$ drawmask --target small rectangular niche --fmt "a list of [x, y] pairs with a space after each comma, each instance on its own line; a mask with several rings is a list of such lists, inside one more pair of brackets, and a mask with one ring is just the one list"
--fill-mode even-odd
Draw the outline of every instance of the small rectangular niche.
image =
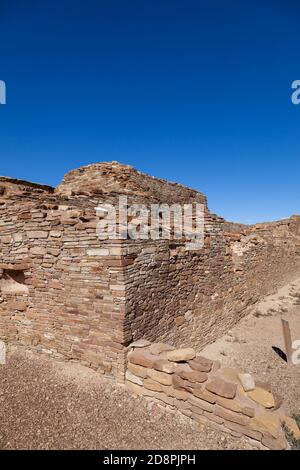
[[29, 291], [28, 287], [25, 283], [25, 275], [23, 270], [5, 269], [0, 270], [0, 292], [4, 294], [27, 294]]

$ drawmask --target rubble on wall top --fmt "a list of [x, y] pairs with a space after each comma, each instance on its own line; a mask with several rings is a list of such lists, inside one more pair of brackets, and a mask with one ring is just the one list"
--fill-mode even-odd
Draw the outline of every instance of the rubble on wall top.
[[70, 195], [107, 194], [127, 194], [132, 196], [156, 200], [163, 202], [187, 202], [190, 200], [197, 200], [198, 202], [206, 204], [206, 197], [200, 192], [177, 183], [170, 182], [166, 180], [153, 177], [139, 171], [130, 166], [115, 162], [102, 162], [78, 168], [67, 173], [62, 181], [57, 187], [55, 191], [58, 194]]
[[0, 184], [3, 183], [8, 183], [16, 185], [31, 187], [33, 188], [40, 189], [47, 192], [52, 193], [54, 192], [54, 188], [48, 185], [45, 185], [15, 178], [0, 176]]

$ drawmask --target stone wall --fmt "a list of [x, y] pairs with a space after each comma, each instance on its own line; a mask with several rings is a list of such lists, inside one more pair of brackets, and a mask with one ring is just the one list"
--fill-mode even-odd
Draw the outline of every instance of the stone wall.
[[77, 360], [104, 373], [123, 379], [124, 373], [124, 344], [123, 329], [125, 307], [124, 274], [121, 246], [113, 243], [100, 247], [96, 232], [95, 202], [72, 198], [65, 198], [54, 195], [52, 191], [36, 185], [30, 186], [14, 180], [1, 180], [2, 194], [0, 198], [0, 337], [6, 341], [28, 346], [36, 351], [51, 356]]
[[138, 202], [144, 199], [151, 202], [170, 203], [184, 203], [193, 200], [206, 205], [207, 203], [206, 197], [200, 192], [184, 186], [177, 183], [173, 183], [166, 180], [155, 178], [142, 173], [127, 165], [121, 165], [116, 162], [108, 163], [93, 164], [73, 170], [66, 174], [63, 180], [54, 191], [58, 194], [70, 196], [71, 195], [83, 195], [88, 196], [95, 195], [121, 194], [131, 196]]
[[132, 344], [128, 357], [125, 386], [132, 393], [173, 412], [178, 412], [201, 424], [208, 424], [215, 427], [236, 437], [244, 436], [250, 439], [254, 446], [262, 446], [275, 450], [286, 449], [288, 446], [282, 426], [286, 425], [296, 438], [300, 438], [300, 431], [295, 421], [286, 415], [282, 403], [282, 399], [272, 391], [269, 385], [256, 380], [250, 375], [233, 368], [221, 368], [218, 361], [213, 361], [196, 354], [192, 348], [182, 349], [175, 349], [171, 346], [163, 343], [150, 343], [142, 339]]
[[260, 299], [300, 275], [300, 216], [275, 223], [258, 225], [249, 227], [242, 232], [238, 231], [224, 232], [222, 219], [207, 213], [205, 223], [205, 243], [203, 249], [195, 251], [186, 251], [184, 244], [165, 241], [132, 243], [128, 248], [135, 256], [134, 263], [125, 270], [128, 326], [134, 339], [145, 338], [151, 341], [166, 341], [175, 345], [192, 346], [199, 350], [225, 333], [248, 312], [248, 307], [252, 306]]
[[[163, 340], [175, 345], [192, 346], [198, 350], [221, 335], [236, 323], [259, 298], [300, 275], [300, 218], [296, 217], [276, 223], [247, 226], [229, 223], [209, 212], [205, 196], [188, 188], [144, 175], [125, 165], [103, 163], [89, 166], [70, 172], [56, 189], [50, 187], [4, 177], [0, 178], [0, 339], [27, 345], [36, 351], [50, 355], [79, 361], [119, 380], [124, 378], [127, 348], [132, 341], [143, 337], [152, 341]], [[129, 204], [180, 203], [198, 202], [204, 205], [205, 211], [204, 247], [199, 250], [186, 250], [186, 240], [98, 240], [96, 229], [99, 219], [95, 209], [99, 203], [118, 204], [118, 195], [127, 195]]]

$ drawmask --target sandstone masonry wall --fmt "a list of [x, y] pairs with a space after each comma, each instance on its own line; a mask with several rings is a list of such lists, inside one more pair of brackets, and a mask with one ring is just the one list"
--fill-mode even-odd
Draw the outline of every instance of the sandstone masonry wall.
[[244, 436], [251, 439], [254, 446], [262, 446], [275, 450], [286, 449], [288, 446], [282, 426], [286, 425], [296, 438], [300, 438], [300, 431], [295, 421], [286, 415], [282, 403], [282, 399], [272, 391], [269, 385], [256, 380], [250, 375], [233, 368], [221, 368], [219, 363], [197, 355], [193, 349], [175, 349], [171, 346], [164, 343], [150, 343], [143, 339], [132, 344], [128, 357], [128, 366], [125, 383], [126, 387], [130, 392], [172, 412], [178, 412], [201, 424], [207, 424], [237, 437]]
[[95, 202], [59, 197], [38, 186], [27, 186], [15, 181], [1, 181], [2, 195], [0, 199], [0, 338], [6, 341], [29, 346], [34, 350], [52, 356], [76, 360], [123, 381], [124, 371], [124, 347], [123, 328], [125, 309], [124, 274], [121, 247], [113, 243], [100, 247], [96, 232]]
[[223, 228], [223, 220], [207, 213], [205, 225], [205, 245], [200, 251], [186, 251], [184, 244], [165, 241], [132, 243], [129, 248], [135, 255], [134, 263], [126, 269], [126, 302], [131, 333], [134, 339], [145, 338], [151, 341], [167, 341], [174, 345], [193, 346], [198, 350], [218, 338], [240, 320], [259, 299], [300, 275], [300, 218], [296, 217], [273, 224], [262, 224], [248, 228], [242, 232], [225, 232]]
[[[56, 189], [50, 187], [3, 177], [0, 178], [0, 339], [26, 345], [39, 352], [54, 356], [79, 361], [121, 381], [124, 379], [127, 349], [132, 341], [143, 338], [153, 341], [162, 340], [174, 345], [193, 346], [198, 350], [225, 332], [238, 321], [259, 298], [300, 275], [300, 216], [276, 223], [247, 226], [229, 223], [209, 212], [205, 196], [188, 188], [144, 175], [124, 165], [104, 163], [81, 168], [70, 172]], [[199, 250], [186, 250], [186, 240], [99, 240], [96, 230], [99, 219], [95, 209], [99, 203], [118, 204], [119, 195], [127, 195], [129, 204], [142, 203], [148, 207], [153, 203], [202, 203], [205, 209], [205, 227], [204, 246]]]

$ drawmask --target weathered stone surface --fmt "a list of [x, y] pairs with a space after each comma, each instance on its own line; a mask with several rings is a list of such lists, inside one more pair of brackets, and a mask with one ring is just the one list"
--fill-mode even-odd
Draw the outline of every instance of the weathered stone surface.
[[234, 398], [235, 396], [237, 387], [236, 384], [226, 381], [220, 378], [216, 377], [209, 380], [209, 381], [206, 385], [206, 389], [211, 392], [222, 397], [227, 398]]
[[187, 361], [195, 358], [196, 354], [193, 348], [184, 348], [182, 349], [176, 349], [167, 353], [167, 359], [170, 361], [176, 362]]
[[210, 360], [202, 357], [201, 356], [197, 356], [195, 359], [188, 361], [188, 363], [192, 369], [193, 369], [200, 372], [210, 372], [212, 368], [213, 363], [214, 362]]
[[184, 324], [185, 322], [185, 317], [183, 316], [179, 316], [175, 318], [175, 323], [177, 327], [178, 327]]
[[254, 390], [247, 392], [247, 396], [253, 400], [260, 404], [266, 408], [272, 408], [275, 406], [275, 402], [273, 394], [269, 392], [264, 389], [256, 387]]
[[287, 449], [288, 445], [286, 440], [283, 436], [279, 436], [277, 439], [267, 436], [266, 436], [262, 438], [262, 444], [272, 450], [283, 450]]
[[162, 386], [161, 384], [154, 380], [150, 378], [146, 378], [145, 380], [144, 378], [144, 387], [151, 390], [159, 392], [163, 391]]
[[242, 413], [242, 410], [243, 408], [236, 400], [224, 398], [222, 397], [217, 397], [217, 404], [227, 409], [238, 413]]
[[40, 231], [36, 230], [38, 231], [28, 231], [27, 233], [27, 237], [30, 239], [43, 239], [48, 238], [49, 232], [47, 231]]
[[149, 368], [153, 367], [154, 364], [158, 357], [152, 355], [146, 351], [141, 350], [143, 349], [138, 348], [131, 352], [128, 357], [131, 363], [145, 367], [149, 367]]
[[225, 420], [220, 417], [211, 412], [205, 411], [203, 412], [203, 416], [207, 418], [208, 420], [218, 424], [223, 424]]
[[27, 304], [26, 302], [18, 301], [14, 301], [10, 303], [10, 308], [13, 310], [24, 311], [26, 310], [28, 305]]
[[101, 248], [92, 248], [87, 250], [87, 255], [90, 256], [108, 256], [109, 254], [109, 250]]
[[204, 388], [202, 387], [200, 388], [196, 387], [198, 388], [193, 388], [193, 392], [194, 396], [213, 404], [216, 403], [217, 397], [216, 395], [210, 392]]
[[241, 373], [237, 375], [239, 376], [238, 377], [242, 386], [245, 392], [250, 391], [255, 389], [255, 382], [251, 374]]
[[192, 387], [193, 385], [192, 383], [187, 381], [187, 380], [182, 379], [182, 378], [175, 374], [173, 374], [172, 377], [172, 384], [175, 389], [183, 390], [192, 391]]
[[147, 368], [145, 367], [140, 366], [135, 364], [133, 364], [129, 362], [127, 366], [128, 370], [133, 374], [142, 378], [148, 377], [147, 376]]
[[171, 386], [162, 386], [162, 390], [169, 396], [176, 398], [177, 400], [181, 400], [185, 401], [188, 399], [189, 395], [188, 391], [175, 389]]
[[225, 420], [233, 422], [242, 425], [240, 426], [245, 426], [249, 423], [250, 419], [246, 416], [241, 414], [242, 413], [237, 413], [228, 409], [226, 409], [221, 406], [217, 404], [214, 409], [214, 413]]
[[244, 426], [231, 421], [226, 421], [225, 419], [224, 424], [225, 426], [234, 431], [242, 434], [258, 441], [261, 441], [262, 437], [262, 433], [258, 431], [256, 431], [252, 429], [248, 426]]
[[192, 395], [190, 395], [188, 399], [189, 403], [195, 407], [196, 407], [209, 412], [213, 412], [214, 410], [214, 405], [210, 403]]
[[155, 381], [156, 381], [163, 385], [171, 385], [172, 383], [172, 375], [166, 373], [151, 369], [148, 369], [147, 372], [147, 376]]
[[206, 381], [208, 377], [206, 373], [204, 372], [200, 372], [196, 370], [193, 370], [188, 364], [184, 364], [184, 365], [177, 366], [176, 370], [176, 374], [177, 374], [183, 379], [190, 381], [190, 382], [201, 383]]
[[141, 386], [134, 383], [130, 381], [126, 381], [125, 384], [126, 389], [130, 392], [136, 395], [143, 396], [145, 392], [145, 389]]
[[240, 382], [238, 378], [239, 373], [241, 372], [239, 369], [226, 367], [222, 367], [216, 372], [216, 376], [233, 383], [239, 384]]
[[160, 371], [171, 374], [174, 373], [175, 369], [175, 364], [165, 359], [159, 359], [154, 362], [153, 368], [159, 371]]
[[168, 405], [173, 406], [174, 406], [174, 398], [171, 397], [161, 392], [159, 392], [147, 389], [144, 389], [143, 393], [145, 397], [150, 397]]
[[[136, 341], [130, 344], [131, 348], [143, 348], [147, 347], [151, 345], [150, 341], [144, 339], [140, 339]], [[148, 351], [151, 352], [153, 355], [153, 352], [152, 351]]]
[[273, 413], [268, 412], [264, 412], [262, 413], [257, 415], [253, 418], [250, 421], [250, 427], [255, 430], [265, 433], [265, 432], [269, 433], [272, 437], [277, 438], [281, 429], [279, 416]]
[[143, 386], [143, 380], [142, 378], [135, 375], [131, 372], [128, 369], [126, 372], [126, 380], [127, 380], [141, 386]]
[[149, 348], [149, 352], [154, 355], [160, 355], [161, 353], [170, 351], [174, 349], [173, 347], [167, 344], [163, 343], [152, 343]]

